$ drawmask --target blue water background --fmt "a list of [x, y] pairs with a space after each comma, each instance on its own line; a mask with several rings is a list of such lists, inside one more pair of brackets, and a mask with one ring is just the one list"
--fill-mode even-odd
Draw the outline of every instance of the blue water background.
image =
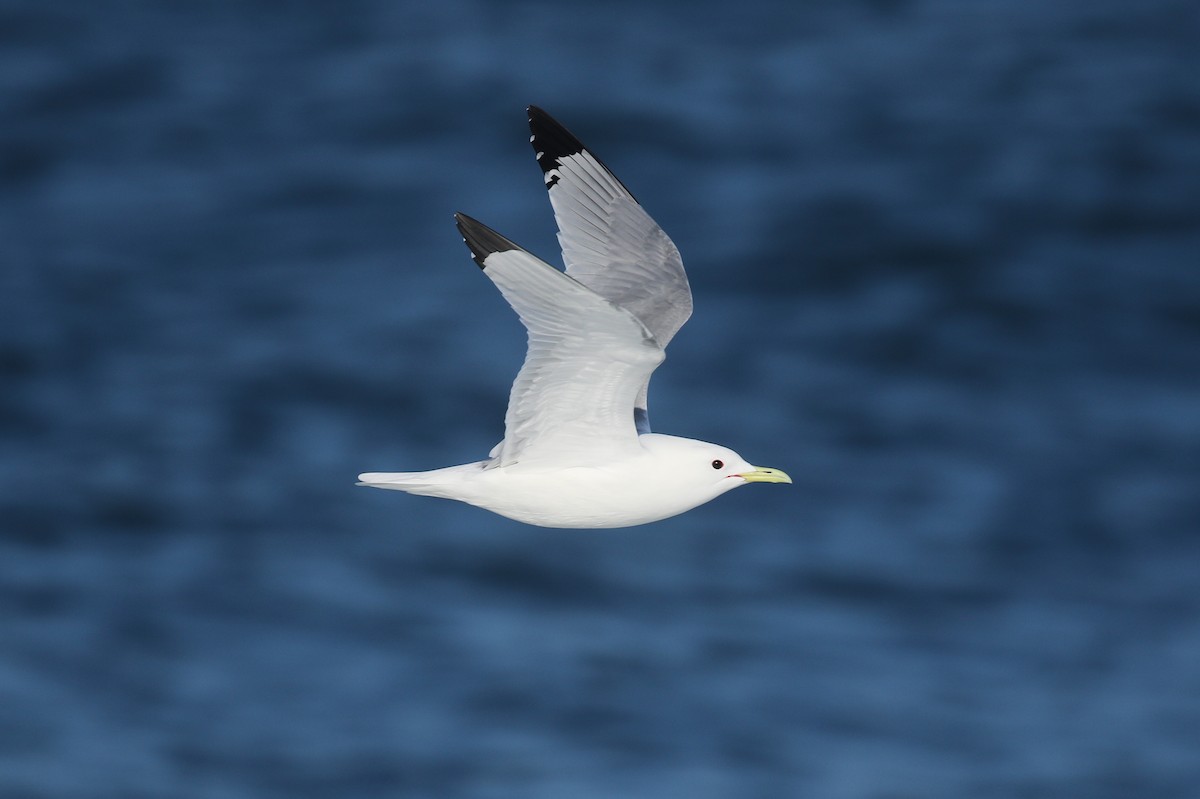
[[[1200, 21], [1191, 2], [886, 0], [854, 2], [252, 2], [0, 2], [0, 795], [8, 799], [463, 797], [1184, 798], [1200, 791]], [[508, 387], [525, 348], [519, 324], [462, 247], [450, 216], [462, 209], [553, 262], [553, 220], [527, 140], [523, 106], [541, 104], [599, 152], [677, 242], [689, 268], [697, 310], [655, 378], [651, 418], [660, 431], [719, 441], [796, 477], [794, 487], [749, 486], [675, 520], [613, 532], [543, 531], [453, 503], [353, 487], [358, 471], [429, 468], [481, 458], [500, 437]]]

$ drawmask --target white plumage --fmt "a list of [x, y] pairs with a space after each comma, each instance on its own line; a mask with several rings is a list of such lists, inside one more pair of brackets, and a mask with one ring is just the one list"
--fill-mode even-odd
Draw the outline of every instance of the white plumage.
[[542, 167], [558, 227], [567, 272], [557, 270], [470, 217], [457, 213], [457, 224], [476, 261], [517, 312], [528, 331], [528, 355], [512, 387], [503, 440], [485, 461], [423, 472], [360, 474], [360, 484], [468, 502], [525, 523], [555, 527], [622, 527], [654, 521], [684, 512], [746, 482], [792, 482], [783, 471], [753, 467], [733, 451], [707, 442], [649, 433], [646, 392], [651, 374], [664, 358], [664, 347], [692, 313], [691, 291], [676, 247], [613, 174], [572, 135], [539, 108], [528, 109], [532, 143]]

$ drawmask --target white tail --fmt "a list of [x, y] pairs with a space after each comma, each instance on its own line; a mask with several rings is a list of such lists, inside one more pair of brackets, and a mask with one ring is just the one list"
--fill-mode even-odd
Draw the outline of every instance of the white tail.
[[358, 481], [356, 485], [405, 491], [412, 493], [420, 493], [419, 489], [423, 487], [429, 487], [430, 483], [424, 472], [410, 472], [388, 473], [377, 472], [375, 473], [365, 473], [358, 475]]
[[478, 473], [488, 462], [479, 462], [421, 472], [365, 473], [359, 475], [357, 485], [402, 491], [414, 494], [457, 498], [461, 492], [464, 474]]

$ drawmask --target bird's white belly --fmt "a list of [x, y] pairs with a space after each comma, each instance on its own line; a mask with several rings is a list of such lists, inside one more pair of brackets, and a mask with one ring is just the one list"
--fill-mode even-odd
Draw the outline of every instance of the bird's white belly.
[[564, 528], [606, 528], [632, 526], [662, 519], [681, 513], [707, 501], [716, 495], [698, 495], [670, 490], [671, 486], [635, 470], [624, 471], [611, 468], [575, 467], [550, 471], [526, 470], [514, 466], [487, 470], [479, 473], [472, 486], [464, 486], [463, 496], [456, 498], [526, 524]]

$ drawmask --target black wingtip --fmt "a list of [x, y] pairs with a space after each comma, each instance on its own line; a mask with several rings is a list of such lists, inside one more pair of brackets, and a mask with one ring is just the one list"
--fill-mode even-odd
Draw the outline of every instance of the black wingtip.
[[542, 170], [548, 188], [557, 183], [558, 175], [552, 172], [558, 165], [561, 158], [579, 153], [585, 149], [583, 144], [560, 123], [539, 107], [531, 105], [527, 109], [528, 120], [531, 132], [531, 144], [537, 156], [538, 163]]
[[[559, 180], [558, 169], [561, 159], [586, 151], [586, 146], [560, 123], [538, 106], [531, 105], [526, 108], [531, 132], [530, 142], [536, 154], [538, 163], [542, 170], [547, 189], [553, 188]], [[625, 191], [636, 202], [634, 196], [594, 152], [588, 151], [589, 157], [595, 160]]]
[[485, 262], [488, 256], [494, 253], [520, 249], [519, 246], [478, 221], [460, 212], [455, 214], [456, 225], [465, 242], [471, 251], [473, 260], [481, 269], [485, 269]]

